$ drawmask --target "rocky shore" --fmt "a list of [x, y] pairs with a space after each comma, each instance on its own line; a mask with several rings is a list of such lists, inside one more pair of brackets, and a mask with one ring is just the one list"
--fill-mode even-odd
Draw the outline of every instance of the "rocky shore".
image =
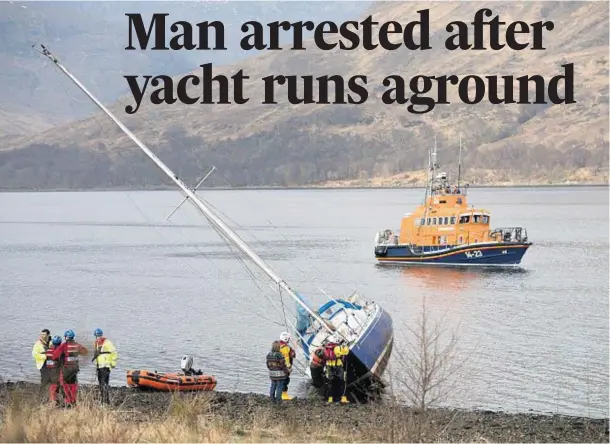
[[[7, 382], [0, 385], [0, 441], [94, 441], [132, 442], [137, 441], [158, 441], [269, 442], [395, 442], [400, 441], [441, 442], [609, 442], [608, 419], [595, 419], [554, 415], [524, 414], [511, 414], [488, 411], [471, 411], [448, 409], [428, 409], [423, 413], [389, 402], [370, 404], [329, 405], [319, 399], [296, 399], [277, 406], [272, 405], [267, 397], [257, 394], [214, 392], [187, 394], [145, 392], [125, 387], [112, 387], [111, 392], [111, 407], [101, 409], [97, 397], [97, 391], [84, 385], [79, 393], [79, 405], [77, 409], [67, 409], [52, 407], [39, 396], [39, 385]], [[75, 414], [83, 424], [77, 435], [65, 435], [61, 428], [52, 428], [65, 417], [75, 419]], [[89, 421], [113, 425], [109, 428], [84, 425]], [[39, 425], [41, 417], [49, 418], [51, 426], [47, 429]], [[35, 409], [49, 409], [43, 416]]]

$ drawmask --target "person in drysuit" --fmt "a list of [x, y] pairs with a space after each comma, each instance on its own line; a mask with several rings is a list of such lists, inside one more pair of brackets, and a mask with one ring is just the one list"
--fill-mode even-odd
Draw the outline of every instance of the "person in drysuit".
[[188, 355], [184, 355], [181, 361], [181, 369], [185, 376], [191, 376], [202, 375], [203, 373], [201, 369], [197, 370], [192, 369], [193, 363], [194, 361], [192, 356]]
[[62, 373], [62, 364], [61, 356], [54, 358], [53, 356], [54, 350], [60, 347], [62, 343], [62, 337], [55, 335], [52, 338], [50, 347], [46, 350], [46, 359], [45, 366], [47, 373], [47, 379], [49, 383], [49, 401], [57, 405], [59, 405], [58, 395], [60, 391], [60, 388], [63, 388]]
[[53, 360], [61, 359], [64, 393], [66, 398], [64, 398], [66, 407], [76, 406], [78, 389], [78, 372], [80, 371], [79, 356], [85, 356], [89, 353], [84, 346], [75, 341], [75, 334], [73, 330], [67, 330], [64, 334], [65, 341], [58, 348], [54, 349], [51, 355]]
[[327, 395], [329, 404], [340, 400], [341, 403], [347, 403], [349, 402], [346, 396], [346, 359], [349, 352], [347, 345], [343, 344], [343, 341], [336, 333], [329, 338], [324, 350], [325, 371], [328, 387]]
[[324, 353], [325, 347], [319, 345], [314, 351], [311, 356], [310, 368], [310, 372], [312, 380], [312, 384], [315, 388], [320, 389], [325, 384], [324, 371], [325, 361], [325, 357]]

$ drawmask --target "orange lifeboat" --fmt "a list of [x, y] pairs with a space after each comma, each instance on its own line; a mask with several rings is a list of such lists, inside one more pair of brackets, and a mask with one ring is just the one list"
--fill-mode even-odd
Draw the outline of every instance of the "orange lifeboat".
[[213, 391], [216, 387], [217, 382], [215, 377], [210, 375], [198, 375], [188, 376], [178, 373], [162, 373], [143, 370], [127, 370], [127, 386], [161, 391]]
[[484, 209], [468, 205], [468, 183], [465, 188], [460, 186], [459, 166], [457, 185], [452, 185], [446, 172], [437, 172], [436, 147], [430, 154], [430, 170], [423, 203], [412, 212], [404, 215], [398, 232], [387, 229], [378, 232], [375, 237], [374, 250], [375, 257], [380, 264], [406, 264], [493, 266], [515, 266], [520, 264], [524, 255], [532, 244], [528, 239], [527, 230], [523, 227], [491, 228], [490, 212]]

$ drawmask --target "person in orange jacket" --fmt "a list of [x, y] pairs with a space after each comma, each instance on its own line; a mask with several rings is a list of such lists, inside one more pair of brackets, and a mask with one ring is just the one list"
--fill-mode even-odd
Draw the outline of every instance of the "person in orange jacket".
[[318, 346], [314, 351], [311, 356], [310, 368], [310, 372], [312, 379], [312, 385], [316, 388], [320, 388], [324, 386], [325, 382], [324, 370], [325, 364], [325, 352], [324, 354], [325, 346]]
[[82, 345], [75, 341], [75, 334], [73, 330], [67, 330], [64, 335], [65, 342], [52, 352], [52, 360], [60, 359], [62, 371], [65, 397], [65, 403], [67, 407], [71, 407], [75, 405], [77, 400], [78, 384], [77, 376], [80, 369], [79, 360], [79, 355], [86, 356], [89, 351]]

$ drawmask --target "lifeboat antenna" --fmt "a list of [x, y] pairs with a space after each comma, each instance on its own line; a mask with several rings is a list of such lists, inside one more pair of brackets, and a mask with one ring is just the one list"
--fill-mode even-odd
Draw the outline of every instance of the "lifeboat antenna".
[[312, 317], [318, 321], [323, 328], [332, 334], [334, 330], [315, 312], [302, 300], [298, 293], [294, 290], [263, 261], [230, 227], [209, 208], [207, 204], [181, 181], [176, 174], [166, 165], [143, 143], [112, 113], [88, 91], [84, 85], [70, 73], [44, 45], [39, 45], [43, 50], [36, 50], [47, 58], [74, 83], [136, 144], [181, 190], [181, 191], [195, 207], [213, 226], [221, 231], [225, 237], [231, 241], [280, 287], [287, 291], [291, 297], [309, 313]]
[[438, 169], [438, 164], [436, 160], [436, 133], [434, 136], [434, 151], [432, 154], [432, 178], [434, 179], [436, 172], [437, 167]]
[[461, 164], [462, 144], [462, 124], [460, 123], [459, 144], [459, 148], [458, 167], [457, 188], [460, 189], [461, 168]]

